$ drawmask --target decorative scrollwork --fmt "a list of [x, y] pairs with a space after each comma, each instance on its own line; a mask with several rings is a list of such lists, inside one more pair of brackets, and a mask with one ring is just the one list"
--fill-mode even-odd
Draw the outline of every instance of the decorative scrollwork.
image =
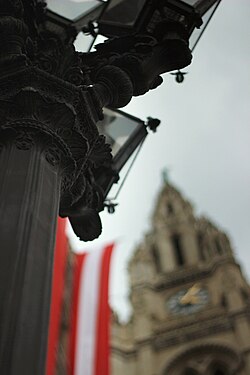
[[17, 135], [14, 142], [15, 142], [15, 144], [18, 149], [26, 151], [31, 149], [34, 145], [34, 133], [31, 132], [27, 130], [20, 130]]
[[95, 168], [96, 168], [102, 165], [103, 166], [110, 166], [110, 164], [112, 160], [111, 150], [111, 146], [105, 141], [105, 136], [101, 135], [100, 135], [93, 146], [93, 147], [89, 156], [90, 161], [92, 162]]
[[[110, 149], [105, 143], [104, 138], [98, 136], [97, 130], [91, 130], [94, 125], [93, 115], [88, 115], [90, 108], [85, 112], [85, 116], [88, 120], [88, 126], [84, 126], [81, 115], [78, 116], [78, 101], [76, 109], [72, 104], [63, 103], [48, 97], [49, 91], [46, 96], [29, 87], [25, 87], [7, 100], [0, 101], [0, 114], [1, 122], [0, 127], [8, 142], [14, 142], [20, 150], [28, 150], [32, 147], [41, 147], [45, 158], [50, 165], [58, 170], [62, 177], [61, 194], [61, 215], [73, 217], [75, 230], [80, 230], [76, 234], [83, 239], [90, 240], [100, 235], [101, 227], [98, 212], [102, 207], [103, 198], [95, 181], [91, 169], [95, 165], [110, 162], [111, 158]], [[90, 213], [91, 225], [85, 228], [80, 224], [83, 211], [85, 220]], [[81, 126], [76, 126], [76, 122], [80, 122]], [[96, 151], [96, 159], [94, 155]]]
[[61, 150], [55, 145], [48, 147], [45, 151], [45, 157], [47, 161], [47, 162], [53, 166], [58, 166], [60, 164], [61, 158]]
[[84, 73], [80, 66], [78, 53], [76, 53], [74, 46], [70, 44], [65, 45], [59, 36], [48, 32], [42, 32], [38, 41], [36, 58], [36, 62], [39, 68], [62, 79], [71, 83], [76, 86], [80, 86], [86, 83], [86, 73]]
[[60, 128], [56, 130], [57, 134], [64, 139], [70, 139], [72, 136], [72, 129], [61, 127]]

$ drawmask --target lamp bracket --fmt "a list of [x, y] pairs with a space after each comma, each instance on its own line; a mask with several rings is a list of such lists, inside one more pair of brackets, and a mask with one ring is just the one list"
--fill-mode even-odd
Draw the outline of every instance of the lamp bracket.
[[134, 96], [143, 95], [148, 91], [157, 87], [161, 84], [163, 80], [159, 75], [176, 69], [180, 69], [190, 64], [192, 58], [187, 41], [181, 37], [178, 32], [170, 32], [159, 40], [152, 36], [146, 35], [135, 35], [113, 38], [103, 43], [96, 46], [96, 52], [84, 53], [80, 54], [80, 58], [83, 66], [88, 66], [90, 73], [90, 78], [94, 83], [98, 83], [98, 72], [105, 66], [114, 66], [118, 68], [126, 74], [132, 85], [132, 91], [131, 96], [128, 101]]

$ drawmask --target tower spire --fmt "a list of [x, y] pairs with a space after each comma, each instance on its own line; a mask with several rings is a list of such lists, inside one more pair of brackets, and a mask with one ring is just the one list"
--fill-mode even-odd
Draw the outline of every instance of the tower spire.
[[163, 167], [162, 174], [163, 181], [165, 184], [169, 184], [170, 177], [169, 179], [170, 173], [170, 168], [166, 167], [164, 169]]

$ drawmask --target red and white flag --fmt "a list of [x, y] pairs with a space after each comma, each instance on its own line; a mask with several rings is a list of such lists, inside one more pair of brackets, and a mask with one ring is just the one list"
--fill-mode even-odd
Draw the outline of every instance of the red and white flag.
[[110, 244], [102, 248], [94, 250], [88, 253], [76, 255], [76, 260], [74, 274], [72, 312], [71, 321], [70, 342], [68, 375], [110, 375], [109, 363], [110, 357], [110, 345], [109, 341], [110, 323], [110, 317], [111, 313], [108, 301], [110, 262], [114, 244]]

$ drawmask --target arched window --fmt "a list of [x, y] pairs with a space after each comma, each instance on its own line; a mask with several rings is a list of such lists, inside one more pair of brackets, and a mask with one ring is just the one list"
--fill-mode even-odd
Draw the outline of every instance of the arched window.
[[202, 233], [198, 233], [197, 237], [198, 247], [199, 257], [201, 261], [205, 261], [206, 260], [204, 244], [204, 235]]
[[174, 208], [172, 203], [171, 202], [167, 202], [166, 207], [167, 216], [168, 215], [172, 215], [174, 212]]
[[216, 361], [212, 366], [211, 370], [210, 370], [209, 374], [214, 375], [229, 375], [229, 367], [226, 366], [226, 365]]
[[215, 244], [216, 250], [219, 255], [223, 255], [224, 251], [223, 247], [222, 246], [219, 238], [216, 238], [215, 240]]
[[198, 344], [182, 351], [171, 359], [168, 363], [163, 373], [165, 375], [173, 374], [184, 375], [223, 375], [238, 374], [240, 368], [242, 363], [241, 354], [237, 352], [229, 346], [221, 343], [218, 344], [214, 343], [203, 344], [203, 345]]
[[183, 375], [198, 375], [197, 371], [190, 368], [189, 368], [185, 370]]
[[213, 375], [226, 375], [226, 374], [223, 370], [219, 369], [217, 369], [215, 370]]
[[228, 306], [228, 301], [226, 295], [223, 293], [221, 297], [221, 303], [222, 307], [226, 309]]
[[181, 242], [181, 236], [178, 234], [174, 234], [172, 237], [172, 242], [177, 265], [180, 266], [184, 265], [185, 263], [184, 253], [183, 250]]
[[161, 261], [159, 250], [155, 244], [153, 246], [152, 244], [151, 251], [152, 255], [156, 271], [159, 272], [163, 271], [162, 270]]

